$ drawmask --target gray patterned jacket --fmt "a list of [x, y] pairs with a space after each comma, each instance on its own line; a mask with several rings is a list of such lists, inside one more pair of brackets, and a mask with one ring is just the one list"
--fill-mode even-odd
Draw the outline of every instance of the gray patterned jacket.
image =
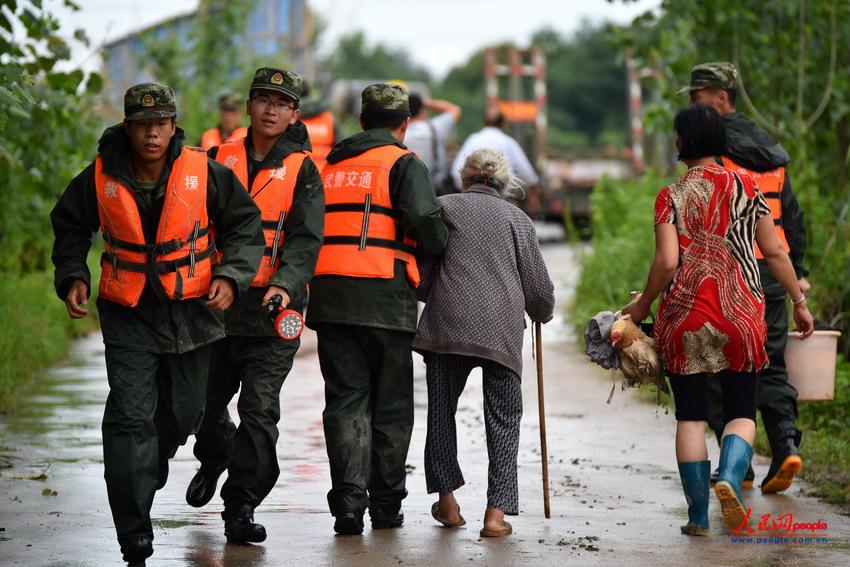
[[523, 211], [501, 198], [495, 189], [482, 185], [474, 185], [462, 193], [439, 197], [444, 221], [449, 229], [449, 240], [443, 255], [437, 259], [421, 262], [422, 282], [418, 291], [419, 297], [426, 302], [413, 343], [414, 350], [423, 354], [430, 352], [476, 356], [500, 363], [522, 376], [522, 347], [526, 313], [535, 321], [547, 321], [552, 318], [554, 307], [554, 289], [540, 251], [532, 222]]

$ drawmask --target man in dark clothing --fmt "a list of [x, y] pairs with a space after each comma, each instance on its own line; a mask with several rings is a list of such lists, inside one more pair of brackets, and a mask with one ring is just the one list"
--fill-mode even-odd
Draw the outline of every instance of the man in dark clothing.
[[[220, 494], [224, 502], [225, 535], [230, 543], [260, 542], [266, 539], [265, 527], [253, 522], [253, 511], [273, 489], [279, 475], [276, 449], [280, 411], [280, 392], [301, 341], [278, 338], [265, 307], [276, 294], [283, 298], [282, 306], [303, 311], [306, 298], [306, 286], [312, 276], [321, 243], [324, 219], [324, 196], [319, 172], [308, 155], [310, 144], [305, 127], [299, 121], [300, 76], [283, 70], [262, 67], [256, 71], [246, 106], [252, 122], [247, 138], [210, 149], [209, 155], [235, 172], [260, 207], [266, 241], [266, 252], [251, 287], [225, 314], [227, 337], [217, 343], [213, 353], [205, 416], [193, 451], [202, 465], [186, 490], [187, 503], [200, 508], [212, 499], [219, 475], [227, 468], [229, 474]], [[232, 422], [226, 406], [242, 385], [237, 406], [241, 422], [238, 428]]]
[[[723, 118], [728, 138], [728, 148], [722, 159], [722, 165], [753, 177], [769, 204], [778, 236], [785, 245], [804, 293], [810, 289], [803, 263], [806, 246], [806, 234], [801, 210], [786, 170], [790, 158], [783, 147], [746, 116], [735, 109], [738, 77], [737, 69], [730, 62], [698, 64], [692, 71], [690, 84], [679, 92], [689, 92], [692, 102], [703, 102], [715, 107]], [[787, 489], [802, 465], [798, 450], [802, 433], [794, 426], [797, 417], [796, 390], [788, 382], [784, 356], [788, 333], [788, 319], [785, 290], [773, 276], [758, 250], [756, 249], [762, 286], [765, 296], [765, 318], [768, 334], [765, 346], [770, 362], [769, 367], [760, 372], [759, 380], [758, 403], [772, 451], [772, 463], [760, 489], [765, 493], [776, 493]], [[722, 423], [719, 382], [709, 381], [709, 424], [720, 441]], [[754, 477], [751, 467], [746, 476], [744, 485], [751, 484]], [[716, 470], [711, 479], [716, 482]]]
[[[171, 88], [151, 83], [129, 88], [125, 95], [125, 123], [108, 128], [101, 138], [96, 161], [72, 181], [51, 213], [55, 241], [52, 258], [55, 266], [55, 288], [73, 318], [84, 318], [91, 285], [86, 259], [94, 231], [101, 230], [106, 244], [97, 303], [105, 346], [107, 374], [110, 388], [103, 419], [104, 465], [108, 495], [119, 542], [126, 562], [141, 564], [153, 553], [150, 511], [155, 491], [166, 484], [168, 461], [200, 424], [203, 411], [211, 344], [225, 335], [221, 314], [252, 281], [264, 248], [258, 209], [233, 174], [200, 152], [183, 146], [184, 131], [176, 127], [176, 101]], [[211, 260], [217, 248], [209, 236], [209, 225], [214, 222], [222, 254], [217, 266]]]
[[325, 383], [326, 406], [322, 416], [333, 485], [328, 498], [331, 513], [336, 517], [334, 530], [342, 534], [362, 534], [364, 513], [368, 505], [373, 529], [402, 526], [401, 500], [407, 495], [405, 463], [413, 424], [413, 403], [411, 343], [416, 329], [417, 306], [414, 291], [419, 279], [413, 250], [434, 254], [442, 252], [448, 237], [425, 166], [402, 144], [409, 120], [408, 92], [396, 85], [371, 85], [363, 91], [360, 121], [364, 131], [340, 142], [334, 148], [322, 173], [326, 199], [325, 236], [313, 280], [307, 324], [317, 331], [319, 359]]

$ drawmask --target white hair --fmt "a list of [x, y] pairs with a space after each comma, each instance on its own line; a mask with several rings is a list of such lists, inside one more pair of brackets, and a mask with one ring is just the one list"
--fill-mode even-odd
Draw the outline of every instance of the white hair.
[[475, 184], [481, 184], [494, 188], [506, 199], [512, 201], [521, 201], [525, 196], [525, 190], [519, 179], [512, 175], [507, 158], [502, 151], [491, 149], [478, 149], [467, 156], [460, 171], [461, 182], [463, 191]]

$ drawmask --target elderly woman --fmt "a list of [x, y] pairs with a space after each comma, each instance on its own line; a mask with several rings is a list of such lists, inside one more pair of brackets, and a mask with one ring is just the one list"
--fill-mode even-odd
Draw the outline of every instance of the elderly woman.
[[792, 298], [794, 320], [803, 339], [812, 334], [813, 322], [791, 263], [775, 233], [769, 208], [752, 179], [716, 164], [726, 147], [726, 135], [721, 116], [710, 106], [696, 103], [679, 112], [674, 121], [679, 159], [689, 167], [685, 174], [658, 194], [655, 209], [655, 256], [643, 294], [622, 310], [636, 321], [645, 319], [654, 300], [663, 292], [655, 325], [655, 339], [668, 374], [676, 406], [676, 452], [679, 471], [688, 506], [688, 523], [680, 529], [687, 535], [708, 535], [708, 506], [710, 467], [705, 440], [707, 375], [718, 375], [722, 387], [724, 428], [721, 443], [719, 480], [714, 488], [727, 526], [733, 530], [741, 526], [747, 516], [740, 497], [741, 483], [750, 463], [755, 432], [755, 419], [758, 372], [768, 363], [765, 347], [764, 298], [754, 251], [754, 238], [773, 273]]
[[465, 484], [457, 459], [455, 416], [459, 399], [472, 368], [483, 368], [484, 413], [489, 461], [488, 478], [488, 501], [480, 536], [495, 537], [511, 534], [512, 529], [503, 516], [518, 514], [517, 457], [522, 405], [521, 389], [522, 349], [526, 312], [532, 320], [544, 322], [552, 318], [554, 303], [553, 287], [539, 249], [533, 224], [521, 210], [506, 200], [522, 195], [522, 189], [511, 173], [504, 153], [486, 149], [470, 153], [461, 170], [462, 193], [439, 197], [443, 218], [449, 230], [449, 240], [442, 257], [432, 266], [425, 268], [419, 297], [427, 301], [412, 346], [425, 357], [429, 403], [425, 463], [428, 493], [440, 493], [432, 508], [433, 517], [448, 528], [465, 524], [453, 492]]

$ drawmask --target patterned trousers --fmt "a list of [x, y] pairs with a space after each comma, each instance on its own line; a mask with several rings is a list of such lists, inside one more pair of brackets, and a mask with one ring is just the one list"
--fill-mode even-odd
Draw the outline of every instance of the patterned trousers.
[[425, 358], [427, 369], [426, 375], [428, 392], [428, 426], [425, 451], [425, 468], [428, 493], [454, 491], [464, 485], [464, 479], [457, 460], [457, 438], [455, 417], [459, 398], [464, 389], [469, 373], [476, 367], [481, 366], [483, 374], [484, 412], [489, 462], [488, 471], [488, 507], [498, 508], [509, 515], [516, 515], [518, 511], [517, 457], [522, 409], [521, 378], [511, 370], [496, 362], [471, 356], [430, 353]]

